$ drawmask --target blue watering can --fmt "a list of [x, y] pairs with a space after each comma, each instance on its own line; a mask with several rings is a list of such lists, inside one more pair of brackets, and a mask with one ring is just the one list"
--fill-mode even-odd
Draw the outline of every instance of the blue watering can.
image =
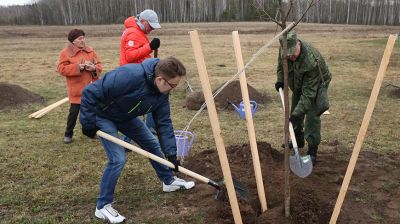
[[[238, 108], [233, 102], [232, 102], [228, 100], [228, 103], [231, 104], [239, 115], [241, 119], [246, 119], [245, 112], [245, 108], [243, 100], [240, 104]], [[255, 113], [257, 109], [258, 104], [254, 101], [250, 100], [250, 107], [252, 116], [254, 116]]]
[[179, 130], [175, 130], [174, 132], [176, 141], [177, 149], [177, 157], [188, 157], [189, 155], [190, 149], [193, 143], [194, 139], [194, 135], [192, 132], [188, 131]]

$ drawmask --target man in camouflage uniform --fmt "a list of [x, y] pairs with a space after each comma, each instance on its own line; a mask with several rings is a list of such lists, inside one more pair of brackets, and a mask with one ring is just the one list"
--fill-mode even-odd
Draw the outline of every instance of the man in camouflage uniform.
[[[308, 144], [308, 154], [310, 155], [314, 166], [316, 161], [318, 146], [321, 140], [321, 133], [320, 135], [321, 124], [320, 115], [329, 108], [329, 103], [327, 94], [327, 90], [331, 79], [331, 75], [327, 66], [323, 58], [316, 48], [305, 42], [298, 39], [295, 31], [290, 31], [287, 36], [287, 41], [288, 77], [289, 87], [292, 91], [292, 99], [290, 119], [294, 129], [297, 143], [299, 148], [303, 148], [306, 140]], [[284, 86], [284, 79], [281, 48], [279, 50], [277, 72], [277, 80], [275, 87], [277, 91]], [[282, 47], [282, 36], [280, 42]]]

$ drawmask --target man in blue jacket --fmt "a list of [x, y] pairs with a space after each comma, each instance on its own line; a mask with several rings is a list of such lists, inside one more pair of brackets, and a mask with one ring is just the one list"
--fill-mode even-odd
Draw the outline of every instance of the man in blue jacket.
[[[176, 156], [177, 148], [170, 115], [169, 92], [175, 88], [186, 73], [184, 65], [175, 58], [171, 57], [162, 60], [154, 58], [145, 60], [142, 64], [127, 64], [107, 73], [103, 78], [87, 86], [84, 90], [82, 96], [80, 119], [83, 134], [91, 138], [95, 137], [97, 131], [99, 130], [118, 138], [118, 131], [132, 139], [143, 149], [162, 158], [167, 157], [176, 167], [180, 164]], [[95, 213], [96, 217], [107, 220], [112, 223], [124, 222], [125, 218], [112, 208], [113, 197], [116, 184], [126, 162], [126, 152], [124, 148], [105, 139], [100, 138], [109, 160], [102, 177], [100, 185], [100, 190]], [[177, 178], [168, 167], [151, 160], [151, 164], [155, 170], [158, 177], [163, 183], [163, 192], [192, 189], [195, 185], [193, 181], [187, 181]], [[158, 140], [138, 117], [152, 111], [157, 130]]]

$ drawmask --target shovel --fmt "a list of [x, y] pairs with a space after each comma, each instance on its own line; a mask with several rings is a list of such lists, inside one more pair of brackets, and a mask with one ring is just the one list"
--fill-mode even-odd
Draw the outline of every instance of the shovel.
[[[310, 155], [302, 156], [300, 156], [298, 149], [297, 142], [295, 136], [294, 130], [291, 122], [289, 122], [289, 130], [292, 143], [294, 151], [294, 155], [291, 155], [289, 158], [290, 163], [290, 168], [294, 174], [302, 178], [306, 177], [311, 174], [313, 167]], [[284, 97], [282, 88], [279, 88], [279, 91], [283, 107], [285, 110], [284, 103]]]
[[[171, 168], [175, 168], [175, 165], [167, 160], [157, 156], [144, 150], [140, 148], [125, 142], [115, 137], [104, 132], [99, 130], [96, 134], [101, 137], [105, 139], [137, 153]], [[214, 195], [215, 199], [220, 200], [225, 200], [227, 197], [227, 192], [223, 181], [218, 182], [205, 177], [187, 169], [181, 166], [178, 166], [178, 171], [207, 184], [217, 189]], [[251, 200], [250, 199], [250, 194], [246, 188], [243, 184], [235, 180], [233, 180], [235, 190], [239, 197], [247, 201]]]

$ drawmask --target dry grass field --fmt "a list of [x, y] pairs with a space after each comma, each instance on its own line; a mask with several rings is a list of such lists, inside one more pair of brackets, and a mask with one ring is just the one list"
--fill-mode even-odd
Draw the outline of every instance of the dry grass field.
[[[100, 144], [81, 135], [79, 123], [75, 130], [74, 143], [67, 145], [62, 142], [68, 108], [66, 104], [56, 109], [39, 120], [30, 120], [28, 115], [66, 96], [65, 80], [55, 72], [59, 52], [67, 42], [66, 34], [73, 26], [61, 26], [33, 27], [29, 26], [9, 27], [0, 27], [0, 81], [18, 85], [44, 97], [46, 104], [32, 104], [0, 110], [0, 223], [102, 223], [93, 216], [101, 175], [107, 158]], [[399, 32], [399, 27], [381, 26], [356, 26], [313, 24], [300, 24], [297, 29], [299, 37], [317, 47], [325, 58], [333, 76], [329, 92], [331, 107], [331, 115], [323, 115], [321, 151], [334, 154], [340, 152], [351, 154], [385, 48], [388, 35]], [[187, 67], [189, 81], [197, 90], [201, 88], [188, 31], [198, 29], [212, 88], [216, 88], [237, 72], [231, 34], [235, 30], [239, 31], [243, 56], [245, 64], [256, 51], [270, 40], [279, 31], [274, 24], [263, 22], [241, 22], [237, 23], [218, 23], [162, 24], [163, 28], [150, 34], [161, 39], [159, 57], [174, 56], [182, 60]], [[170, 211], [171, 205], [181, 203], [181, 194], [164, 194], [154, 172], [146, 159], [131, 153], [116, 190], [116, 207], [128, 218], [127, 223], [205, 223], [207, 214], [200, 210], [189, 212], [179, 211]], [[260, 106], [254, 118], [257, 140], [270, 143], [274, 148], [279, 149], [283, 137], [283, 126], [281, 104], [274, 87], [278, 47], [277, 42], [254, 61], [246, 71], [249, 84], [272, 99], [270, 103]], [[394, 87], [384, 85], [381, 90], [362, 150], [377, 152], [381, 154], [393, 153], [399, 157], [400, 130], [399, 97], [390, 97]], [[93, 47], [102, 60], [105, 68], [103, 75], [117, 66], [119, 62], [119, 42], [123, 27], [119, 25], [103, 25], [99, 26], [77, 26], [86, 32], [87, 43]], [[248, 143], [246, 123], [230, 110], [221, 110], [219, 116], [225, 145], [238, 145]], [[207, 114], [205, 110], [195, 121], [189, 129], [195, 133], [196, 139], [192, 148], [191, 157], [206, 149], [216, 148]], [[182, 83], [172, 95], [171, 102], [172, 116], [175, 129], [183, 129], [196, 112], [184, 108], [186, 90]], [[400, 43], [398, 39], [385, 77], [385, 81], [400, 84]], [[382, 222], [381, 215], [371, 212], [371, 221]], [[400, 184], [396, 185], [389, 189], [396, 189]]]

